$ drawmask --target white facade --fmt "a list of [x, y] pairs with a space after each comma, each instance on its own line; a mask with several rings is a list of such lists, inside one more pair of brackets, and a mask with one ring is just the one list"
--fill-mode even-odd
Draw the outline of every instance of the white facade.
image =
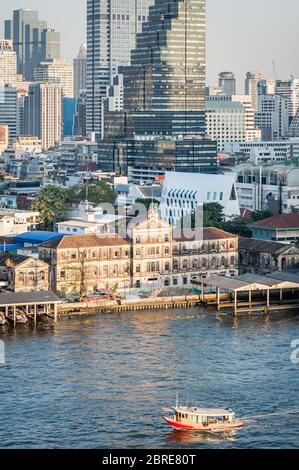
[[16, 54], [13, 50], [13, 44], [11, 40], [6, 40], [0, 39], [0, 83], [4, 84], [6, 83], [14, 86], [16, 85], [17, 71], [17, 61]]
[[265, 95], [259, 97], [259, 102], [258, 111], [255, 115], [255, 126], [262, 130], [262, 140], [276, 140], [288, 136], [289, 126], [289, 114], [288, 101], [284, 98], [274, 95]]
[[279, 79], [276, 83], [276, 94], [286, 99], [288, 103], [289, 112], [290, 118], [295, 116], [299, 106], [299, 79], [292, 78], [294, 79], [283, 81]]
[[244, 164], [234, 168], [236, 180], [236, 185], [240, 207], [255, 211], [269, 210], [275, 213], [281, 211], [284, 213], [290, 213], [294, 209], [299, 211], [299, 168], [295, 168], [278, 165], [272, 165], [264, 166], [249, 164]]
[[37, 68], [35, 68], [34, 75], [35, 81], [61, 84], [62, 93], [64, 97], [68, 97], [72, 98], [74, 93], [74, 73], [72, 64], [64, 60], [59, 59], [50, 60], [41, 62]]
[[255, 114], [254, 110], [252, 106], [252, 100], [251, 96], [247, 95], [218, 95], [212, 96], [206, 96], [206, 104], [213, 103], [230, 102], [234, 102], [239, 103], [245, 108], [246, 114], [246, 126], [245, 141], [250, 141], [262, 138], [261, 137], [261, 131], [255, 128]]
[[249, 157], [251, 154], [252, 149], [273, 149], [277, 158], [282, 157], [286, 160], [292, 157], [297, 150], [299, 156], [299, 138], [293, 138], [293, 139], [273, 141], [267, 141], [237, 142], [225, 143], [224, 148], [225, 152], [232, 154], [243, 154]]
[[249, 72], [246, 74], [245, 85], [245, 93], [246, 95], [250, 95], [252, 100], [252, 106], [254, 111], [258, 111], [258, 85], [260, 81], [261, 79], [262, 81], [262, 74], [259, 72]]
[[28, 231], [35, 230], [38, 223], [39, 213], [31, 211], [22, 211], [7, 209], [0, 209], [0, 236], [15, 235], [23, 233]]
[[234, 175], [214, 175], [193, 173], [167, 172], [165, 176], [160, 207], [161, 218], [175, 227], [185, 216], [198, 208], [203, 204], [216, 202], [223, 206], [225, 216], [240, 215], [240, 209], [236, 189]]
[[246, 136], [246, 110], [239, 102], [224, 101], [214, 102], [208, 101], [206, 107], [206, 129], [207, 135], [211, 136], [213, 140], [217, 140], [217, 145], [218, 151], [223, 151], [225, 142], [244, 141]]

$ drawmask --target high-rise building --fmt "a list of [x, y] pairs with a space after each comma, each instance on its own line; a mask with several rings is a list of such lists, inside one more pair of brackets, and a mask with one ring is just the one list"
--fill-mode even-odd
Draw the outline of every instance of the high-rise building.
[[278, 80], [276, 83], [276, 94], [287, 99], [289, 110], [290, 120], [295, 117], [296, 114], [299, 107], [299, 79], [293, 78], [289, 80]]
[[74, 97], [78, 99], [80, 95], [81, 92], [86, 90], [86, 67], [87, 53], [87, 49], [85, 44], [82, 44], [76, 57], [73, 62], [74, 74]]
[[13, 48], [17, 55], [17, 70], [18, 74], [23, 74], [26, 80], [33, 80], [35, 67], [39, 64], [41, 57], [41, 34], [43, 30], [47, 29], [47, 22], [39, 20], [38, 12], [34, 10], [25, 9], [13, 10], [13, 21], [7, 20], [4, 25], [5, 35], [5, 39], [9, 39], [13, 40]]
[[262, 140], [267, 141], [272, 141], [287, 137], [289, 128], [289, 114], [288, 103], [286, 99], [276, 95], [261, 95], [259, 98], [259, 104], [258, 111], [255, 115], [255, 126], [261, 130], [262, 134]]
[[49, 60], [60, 59], [60, 32], [54, 29], [48, 28], [41, 31], [41, 54], [40, 61]]
[[276, 91], [276, 80], [274, 79], [262, 79], [264, 80], [260, 80], [258, 84], [258, 94], [259, 96], [264, 95], [274, 95]]
[[153, 4], [155, 0], [87, 0], [87, 119], [87, 130], [90, 132], [96, 132], [99, 136], [103, 136], [103, 101], [106, 97], [107, 91], [107, 86], [110, 86], [113, 76], [118, 73], [118, 66], [130, 65], [131, 55], [131, 50], [135, 47], [136, 41], [136, 34], [141, 31], [142, 25], [148, 18], [148, 12], [149, 6]]
[[225, 95], [236, 95], [236, 80], [235, 76], [233, 72], [221, 72], [219, 75], [219, 87], [222, 88], [224, 96]]
[[54, 59], [41, 62], [35, 69], [34, 76], [35, 81], [53, 83], [59, 83], [61, 84], [63, 96], [71, 98], [73, 97], [74, 85], [73, 67], [71, 63], [61, 59]]
[[212, 139], [217, 140], [218, 151], [223, 151], [225, 142], [245, 141], [246, 135], [246, 109], [240, 102], [228, 101], [208, 101], [207, 106], [206, 115], [207, 133]]
[[16, 85], [17, 73], [17, 69], [16, 54], [13, 50], [12, 40], [4, 40], [0, 39], [0, 83], [4, 84], [6, 83], [12, 85]]
[[46, 150], [54, 146], [57, 142], [61, 140], [62, 132], [62, 92], [60, 84], [50, 83], [32, 83], [29, 87], [29, 94], [25, 101], [25, 133], [28, 135], [40, 138], [42, 143], [42, 148]]
[[[217, 170], [217, 143], [206, 136], [205, 111], [205, 0], [176, 0], [170, 3], [162, 0], [156, 0], [154, 5], [149, 9], [149, 20], [145, 22], [141, 33], [137, 35], [136, 48], [132, 51], [131, 66], [122, 67], [124, 100], [123, 107], [123, 121], [119, 112], [113, 113], [109, 122], [116, 128], [117, 119], [121, 122], [122, 132], [114, 132], [116, 140], [99, 144], [99, 165], [108, 169], [109, 160], [108, 155], [109, 151], [112, 161], [112, 170], [121, 171], [127, 166], [126, 171], [131, 179], [148, 180], [168, 170], [199, 172]], [[120, 136], [125, 138], [119, 143]]]
[[4, 85], [0, 85], [0, 125], [7, 125], [9, 132], [9, 140], [16, 138], [17, 134], [17, 92], [16, 88], [8, 84]]
[[245, 93], [246, 95], [250, 95], [252, 99], [252, 106], [255, 113], [258, 109], [258, 84], [262, 78], [262, 74], [259, 72], [249, 72], [246, 74], [245, 85]]

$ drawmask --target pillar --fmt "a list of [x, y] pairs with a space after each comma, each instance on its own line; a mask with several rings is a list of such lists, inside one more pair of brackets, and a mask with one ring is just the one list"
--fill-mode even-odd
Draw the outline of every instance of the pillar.
[[54, 304], [54, 323], [57, 323], [58, 315], [58, 309], [57, 304]]
[[37, 305], [34, 305], [34, 323], [36, 326], [37, 322]]
[[217, 309], [219, 312], [220, 308], [220, 289], [218, 285], [217, 287]]

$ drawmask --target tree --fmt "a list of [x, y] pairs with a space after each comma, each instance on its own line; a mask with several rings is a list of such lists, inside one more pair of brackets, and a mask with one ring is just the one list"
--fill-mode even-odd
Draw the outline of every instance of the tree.
[[74, 186], [67, 190], [67, 201], [78, 200], [85, 201], [87, 198], [89, 202], [94, 204], [99, 205], [103, 203], [109, 203], [114, 205], [117, 196], [114, 190], [107, 183], [102, 181], [95, 180], [87, 185], [78, 185]]
[[252, 220], [239, 216], [232, 216], [231, 218], [224, 222], [222, 226], [223, 230], [227, 231], [227, 232], [235, 234], [242, 237], [250, 238], [252, 237], [252, 233], [248, 225], [251, 221]]
[[38, 211], [40, 214], [40, 228], [47, 230], [53, 230], [55, 224], [66, 219], [67, 209], [66, 199], [67, 197], [66, 190], [54, 185], [49, 185], [42, 190], [37, 196], [31, 205], [31, 210]]
[[273, 216], [273, 213], [270, 211], [266, 210], [264, 211], [257, 211], [253, 212], [251, 218], [253, 219], [248, 223], [253, 222], [259, 221]]
[[222, 228], [222, 226], [224, 222], [225, 217], [223, 211], [223, 206], [222, 206], [218, 203], [205, 203], [203, 206], [203, 226], [205, 227], [209, 227]]

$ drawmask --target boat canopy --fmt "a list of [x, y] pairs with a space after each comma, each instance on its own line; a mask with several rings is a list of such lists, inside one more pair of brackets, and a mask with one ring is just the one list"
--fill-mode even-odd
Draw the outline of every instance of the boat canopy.
[[187, 413], [211, 417], [221, 417], [225, 416], [234, 417], [235, 413], [231, 410], [227, 409], [199, 408], [195, 407], [191, 408], [183, 407], [178, 407], [175, 412], [182, 413]]

